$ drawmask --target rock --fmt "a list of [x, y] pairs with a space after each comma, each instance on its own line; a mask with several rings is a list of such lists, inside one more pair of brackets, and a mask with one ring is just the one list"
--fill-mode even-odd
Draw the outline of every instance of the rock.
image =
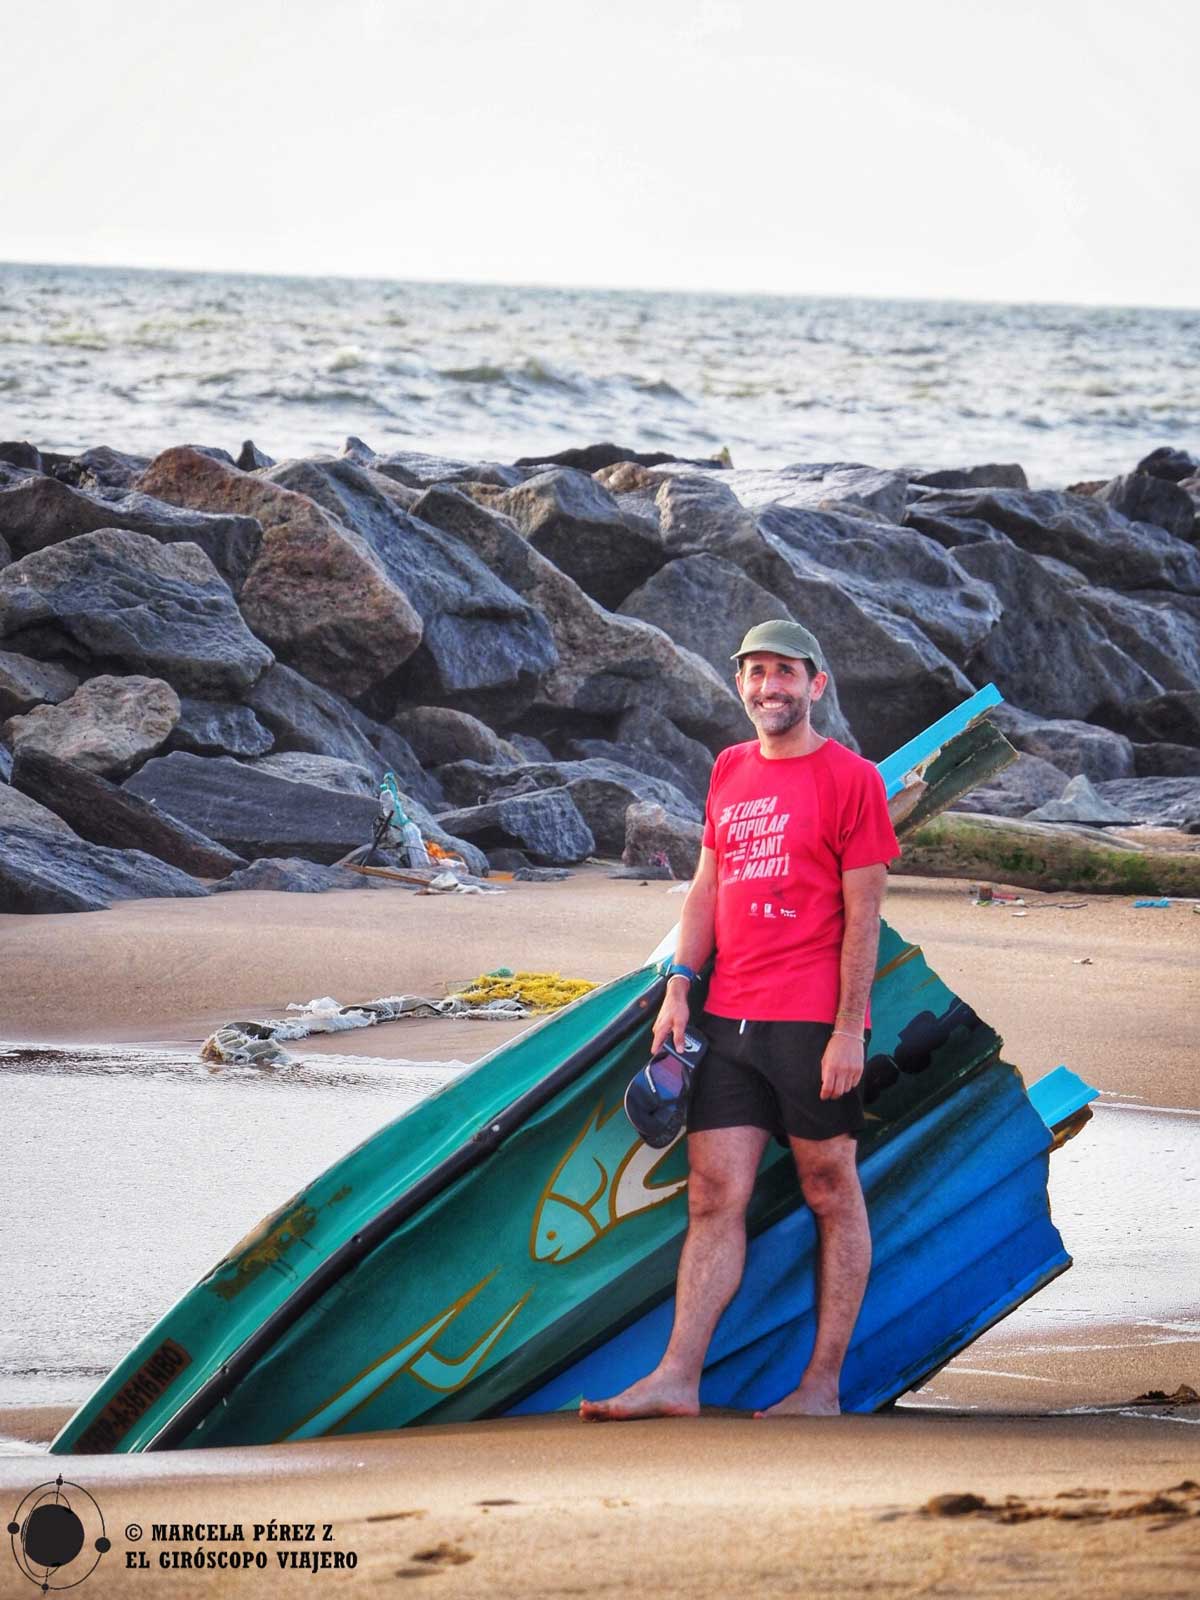
[[625, 818], [625, 836], [621, 860], [626, 867], [662, 866], [664, 861], [676, 878], [689, 879], [693, 876], [699, 859], [703, 830], [702, 824], [669, 815], [662, 806], [651, 802], [636, 802], [628, 807]]
[[12, 758], [11, 753], [6, 745], [0, 742], [0, 783], [7, 784], [11, 781], [12, 765]]
[[372, 879], [347, 869], [320, 865], [300, 858], [261, 858], [212, 887], [212, 893], [245, 890], [297, 893], [319, 893], [335, 890], [366, 889], [372, 887]]
[[70, 830], [15, 827], [0, 831], [0, 912], [27, 914], [107, 909], [115, 900], [203, 896], [208, 890], [193, 877], [139, 850], [114, 850], [81, 840]]
[[526, 851], [536, 863], [553, 865], [580, 861], [593, 852], [596, 845], [591, 832], [566, 789], [556, 788], [517, 795], [442, 814], [437, 820], [443, 827], [470, 840], [486, 852], [514, 845]]
[[1168, 692], [1139, 698], [1133, 705], [1119, 700], [1101, 702], [1095, 718], [1110, 727], [1119, 726], [1134, 742], [1156, 742], [1173, 743], [1190, 747], [1200, 747], [1200, 690]]
[[[1003, 606], [1002, 615], [970, 662], [970, 675], [978, 686], [994, 680], [1009, 701], [1045, 718], [1092, 721], [1115, 726], [1101, 711], [1110, 700], [1126, 708], [1149, 700], [1161, 692], [1157, 680], [1120, 648], [1080, 598], [1086, 591], [1066, 582], [1048, 563], [1004, 540], [966, 545], [955, 551], [956, 560], [974, 576], [992, 585]], [[1117, 730], [1133, 735], [1133, 728], [1121, 723]]]
[[1070, 781], [1058, 799], [1047, 802], [1028, 814], [1028, 820], [1045, 822], [1076, 823], [1097, 827], [1130, 824], [1133, 820], [1129, 813], [1102, 797], [1086, 776], [1080, 774]]
[[52, 468], [53, 476], [66, 484], [83, 489], [110, 488], [121, 490], [131, 488], [149, 464], [150, 458], [117, 451], [105, 445], [86, 450], [77, 456], [57, 461]]
[[795, 465], [780, 469], [735, 471], [727, 474], [726, 480], [743, 505], [757, 512], [774, 505], [799, 510], [866, 511], [876, 522], [899, 523], [906, 511], [908, 480], [906, 474], [855, 463]]
[[1189, 495], [1173, 481], [1141, 472], [1136, 472], [1115, 478], [1097, 491], [1094, 498], [1132, 521], [1157, 525], [1180, 538], [1189, 539], [1196, 513]]
[[1068, 785], [1068, 774], [1035, 755], [1021, 754], [1015, 762], [1001, 772], [992, 783], [973, 790], [956, 802], [956, 810], [1000, 817], [1019, 818], [1061, 796]]
[[1091, 615], [1110, 642], [1151, 676], [1160, 690], [1187, 692], [1200, 683], [1200, 598], [1145, 590], [1134, 596], [1099, 586], [1089, 586], [1077, 592], [1079, 605]]
[[[701, 743], [685, 734], [668, 718], [648, 708], [635, 708], [624, 713], [616, 722], [613, 737], [617, 744], [631, 751], [642, 751], [659, 755], [679, 774], [682, 781], [672, 779], [681, 790], [699, 803], [702, 809], [706, 799], [713, 758], [711, 752]], [[630, 760], [626, 764], [637, 767], [638, 762]]]
[[628, 747], [606, 740], [589, 738], [567, 741], [564, 754], [567, 758], [575, 760], [601, 760], [613, 763], [670, 784], [695, 803], [702, 806], [708, 789], [697, 789], [686, 774], [658, 752], [638, 746]]
[[166, 679], [176, 690], [220, 698], [241, 698], [271, 663], [271, 653], [246, 627], [229, 589], [206, 555], [192, 544], [166, 545], [140, 534], [101, 529], [36, 552], [0, 572], [0, 637], [33, 654], [65, 655]]
[[252, 440], [247, 439], [243, 443], [235, 464], [239, 470], [246, 472], [263, 471], [275, 466], [276, 462], [257, 447]]
[[378, 799], [379, 781], [373, 769], [336, 757], [291, 751], [272, 754], [250, 763], [255, 770], [267, 772], [297, 783], [305, 783], [333, 791]]
[[573, 874], [565, 868], [534, 866], [530, 865], [516, 868], [513, 873], [514, 880], [525, 882], [551, 882], [562, 881], [570, 878]]
[[[514, 847], [500, 846], [488, 851], [488, 860], [493, 871], [514, 872], [521, 870], [530, 870], [529, 856], [523, 851]], [[536, 869], [540, 870], [557, 870], [555, 869]]]
[[1170, 482], [1178, 482], [1200, 472], [1200, 461], [1185, 451], [1170, 447], [1158, 447], [1137, 463], [1135, 470], [1136, 474], [1145, 474]]
[[27, 441], [0, 441], [0, 462], [39, 474], [44, 471], [41, 455], [35, 446]]
[[259, 721], [250, 707], [180, 696], [180, 718], [164, 747], [164, 753], [178, 749], [201, 755], [229, 755], [244, 758], [252, 758], [266, 754], [274, 745], [274, 737]]
[[1164, 742], [1133, 744], [1133, 749], [1136, 777], [1168, 776], [1200, 776], [1200, 749]]
[[521, 458], [514, 464], [519, 468], [560, 466], [572, 468], [588, 473], [594, 473], [622, 464], [633, 464], [643, 467], [652, 467], [670, 463], [681, 463], [694, 466], [722, 469], [729, 463], [721, 459], [690, 460], [662, 452], [639, 452], [609, 443], [603, 443], [579, 448], [570, 448], [551, 454]]
[[515, 468], [492, 462], [468, 462], [437, 457], [417, 452], [399, 451], [370, 457], [372, 468], [406, 487], [424, 490], [437, 484], [468, 483], [489, 485], [504, 490], [519, 484], [525, 475]]
[[12, 558], [11, 552], [5, 540], [0, 537], [0, 570], [11, 564]]
[[668, 559], [700, 554], [725, 557], [736, 566], [743, 565], [747, 555], [760, 544], [753, 513], [744, 506], [729, 483], [716, 476], [680, 474], [665, 478], [655, 493], [655, 503], [659, 517], [661, 545]]
[[525, 762], [550, 762], [554, 760], [553, 752], [540, 740], [532, 736], [514, 732], [506, 742], [511, 743]]
[[337, 694], [313, 684], [279, 662], [267, 672], [247, 697], [249, 706], [274, 735], [278, 751], [301, 751], [348, 760], [382, 777], [383, 771], [394, 770], [401, 790], [431, 807], [443, 803], [442, 791], [436, 781], [423, 772], [407, 741], [397, 731], [379, 726]]
[[488, 767], [466, 760], [439, 768], [439, 776], [450, 799], [460, 804], [476, 805], [514, 795], [564, 786], [593, 834], [596, 848], [611, 855], [618, 855], [624, 846], [625, 814], [631, 802], [647, 800], [662, 804], [669, 813], [694, 821], [702, 819], [702, 808], [672, 784], [611, 761], [592, 759], [527, 765], [515, 769]]
[[14, 761], [13, 785], [53, 812], [81, 838], [116, 849], [143, 851], [195, 877], [222, 878], [246, 863], [208, 837], [105, 778], [37, 750], [20, 749]]
[[1011, 488], [1022, 490], [1028, 489], [1028, 481], [1023, 468], [1016, 463], [1006, 464], [990, 463], [962, 469], [947, 469], [924, 472], [909, 472], [909, 483], [921, 486], [946, 489]]
[[316, 683], [356, 696], [384, 679], [412, 654], [421, 640], [422, 622], [405, 594], [389, 579], [379, 560], [362, 539], [308, 499], [255, 474], [244, 473], [188, 448], [175, 448], [156, 457], [139, 483], [143, 491], [174, 504], [255, 517], [263, 529], [262, 546], [241, 593], [240, 608], [252, 628], [280, 657]]
[[[224, 757], [207, 758], [176, 752], [149, 762], [125, 784], [127, 788], [202, 831], [249, 860], [265, 856], [296, 856], [330, 865], [355, 848], [369, 844], [379, 812], [375, 799], [299, 782]], [[424, 832], [445, 848], [460, 850], [471, 872], [487, 872], [484, 854], [447, 834], [410, 795], [407, 808]]]
[[120, 529], [147, 535], [162, 544], [193, 543], [200, 547], [235, 593], [239, 592], [261, 545], [261, 528], [253, 517], [215, 514], [169, 504], [138, 491], [99, 487], [88, 493], [50, 477], [38, 477], [0, 490], [0, 529], [18, 558], [82, 534], [104, 529]]
[[123, 777], [160, 749], [179, 719], [180, 703], [175, 691], [162, 680], [139, 676], [122, 677], [100, 676], [89, 680], [60, 705], [41, 705], [25, 715], [13, 718], [3, 727], [4, 738], [18, 757], [24, 752], [39, 752], [98, 775]]
[[78, 689], [79, 680], [74, 674], [58, 664], [40, 662], [16, 653], [0, 651], [0, 722], [25, 712], [40, 704], [59, 704]]
[[1164, 589], [1190, 594], [1200, 593], [1200, 552], [1151, 524], [1131, 522], [1097, 500], [1063, 492], [990, 489], [939, 492], [926, 497], [910, 507], [905, 521], [952, 549], [955, 523], [982, 523], [1004, 535], [1023, 550], [1069, 563], [1092, 582], [1123, 590]]
[[[725, 558], [699, 553], [670, 561], [624, 601], [619, 612], [662, 629], [677, 643], [705, 659], [720, 678], [732, 679], [735, 668], [730, 658], [751, 626], [766, 619], [791, 616], [779, 599]], [[819, 733], [836, 738], [857, 752], [858, 744], [841, 711], [832, 674], [823, 696], [812, 708], [812, 723]]]
[[391, 724], [408, 742], [422, 766], [433, 767], [460, 759], [470, 759], [486, 765], [518, 765], [525, 759], [514, 744], [502, 739], [483, 723], [466, 712], [447, 707], [419, 706], [400, 711]]
[[747, 725], [738, 699], [704, 662], [676, 645], [659, 630], [636, 621], [607, 613], [520, 535], [507, 517], [491, 513], [457, 490], [440, 488], [429, 491], [416, 508], [422, 517], [453, 532], [478, 553], [500, 578], [546, 616], [559, 653], [559, 666], [544, 677], [523, 720], [541, 738], [561, 725], [578, 734], [581, 719], [610, 720], [627, 710], [646, 706], [670, 717], [685, 732], [715, 751], [745, 736]]
[[1178, 828], [1191, 832], [1200, 831], [1200, 777], [1181, 776], [1120, 779], [1096, 785], [1103, 799], [1128, 812], [1135, 822], [1159, 827]]
[[405, 594], [422, 620], [423, 638], [392, 687], [406, 699], [431, 701], [488, 691], [502, 691], [506, 701], [529, 688], [542, 673], [556, 665], [557, 655], [546, 622], [533, 608], [499, 580], [469, 547], [440, 528], [412, 515], [396, 500], [395, 487], [388, 479], [347, 459], [288, 461], [267, 474], [269, 480], [306, 496], [359, 535], [374, 554], [391, 582]]
[[0, 848], [9, 829], [18, 829], [55, 832], [70, 837], [75, 837], [74, 831], [67, 822], [46, 806], [16, 787], [9, 784], [0, 786]]
[[1106, 728], [1073, 719], [1046, 720], [1007, 704], [994, 708], [989, 714], [990, 720], [1016, 748], [1047, 761], [1068, 775], [1084, 774], [1094, 782], [1134, 775], [1134, 751], [1129, 739]]
[[585, 473], [571, 468], [553, 468], [512, 489], [502, 500], [502, 511], [513, 519], [535, 548], [600, 604], [612, 610], [661, 564], [665, 555], [656, 534], [639, 521], [627, 519], [614, 497]]

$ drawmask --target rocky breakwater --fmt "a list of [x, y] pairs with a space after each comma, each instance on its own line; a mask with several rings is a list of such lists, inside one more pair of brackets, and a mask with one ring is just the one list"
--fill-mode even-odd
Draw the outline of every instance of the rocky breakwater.
[[0, 444], [0, 911], [91, 909], [125, 897], [208, 893], [214, 883], [324, 888], [341, 881], [325, 869], [371, 836], [382, 772], [392, 770], [422, 831], [478, 871], [624, 855], [627, 866], [686, 876], [697, 857], [707, 776], [715, 752], [750, 732], [731, 684], [729, 656], [747, 627], [769, 616], [796, 616], [821, 634], [834, 676], [817, 716], [820, 728], [878, 759], [991, 679], [1009, 700], [996, 717], [1022, 755], [998, 782], [963, 802], [969, 810], [1056, 827], [1150, 824], [1200, 831], [1200, 471], [1184, 452], [1159, 449], [1115, 482], [1030, 492], [1019, 466], [887, 470], [852, 464], [792, 466], [769, 472], [644, 457], [613, 447], [509, 465], [374, 451], [355, 438], [337, 455], [276, 463], [248, 443], [236, 460], [221, 449], [178, 446], [149, 461], [103, 447], [68, 458]]

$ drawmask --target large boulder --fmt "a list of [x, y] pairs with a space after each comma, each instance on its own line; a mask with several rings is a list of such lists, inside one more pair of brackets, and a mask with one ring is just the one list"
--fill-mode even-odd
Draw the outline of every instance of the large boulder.
[[1133, 595], [1098, 586], [1090, 586], [1077, 592], [1078, 604], [1092, 616], [1105, 635], [1131, 659], [1139, 664], [1164, 690], [1186, 692], [1200, 684], [1200, 598], [1149, 591]]
[[7, 786], [0, 788], [0, 913], [24, 914], [103, 910], [117, 900], [201, 896], [207, 892], [205, 886], [189, 875], [140, 850], [115, 850], [83, 840], [56, 817], [53, 826], [45, 825], [34, 813], [31, 821], [4, 823], [4, 798], [18, 793]]
[[652, 802], [635, 802], [628, 807], [625, 816], [625, 838], [621, 858], [624, 865], [633, 868], [660, 868], [666, 864], [673, 875], [681, 879], [691, 879], [698, 863], [703, 833], [702, 824], [670, 815], [663, 807]]
[[164, 747], [165, 752], [178, 749], [201, 755], [229, 755], [242, 758], [252, 758], [266, 754], [274, 745], [274, 735], [258, 720], [250, 706], [212, 701], [189, 696], [180, 696], [180, 718]]
[[1159, 681], [1119, 646], [1084, 601], [1089, 590], [1077, 580], [1062, 575], [1052, 564], [1003, 539], [960, 547], [954, 553], [960, 565], [995, 589], [1004, 610], [968, 667], [977, 686], [994, 680], [1009, 701], [1048, 719], [1098, 721], [1132, 735], [1133, 729], [1099, 714], [1107, 702], [1130, 708], [1161, 693]]
[[700, 554], [722, 556], [739, 566], [746, 550], [757, 546], [758, 540], [753, 512], [743, 505], [731, 485], [720, 476], [684, 473], [664, 478], [655, 490], [654, 500], [659, 519], [660, 538], [665, 555], [670, 559]]
[[75, 674], [58, 664], [41, 662], [13, 652], [0, 651], [0, 721], [24, 713], [41, 704], [58, 704], [70, 697], [78, 687], [79, 679]]
[[522, 753], [513, 745], [500, 737], [486, 724], [462, 710], [437, 706], [418, 706], [402, 710], [393, 720], [391, 726], [404, 737], [423, 766], [434, 767], [461, 759], [470, 759], [486, 765], [518, 765], [524, 760]]
[[83, 684], [70, 698], [58, 705], [41, 705], [24, 715], [13, 718], [3, 727], [3, 736], [18, 757], [23, 751], [40, 752], [90, 773], [122, 778], [161, 748], [179, 719], [180, 703], [175, 691], [163, 680], [138, 676], [123, 677], [99, 676]]
[[[1135, 770], [1134, 775], [1139, 777], [1166, 776], [1200, 776], [1200, 749], [1167, 742], [1135, 743], [1133, 747]], [[0, 758], [4, 752], [0, 746]]]
[[[671, 781], [702, 806], [706, 798], [713, 761], [712, 754], [705, 745], [683, 733], [670, 719], [648, 708], [634, 708], [618, 717], [613, 730], [613, 742], [631, 751], [654, 753], [665, 760], [682, 776]], [[627, 761], [626, 764], [638, 767], [638, 761]]]
[[[731, 657], [750, 627], [767, 619], [791, 617], [784, 603], [725, 558], [707, 554], [695, 554], [670, 561], [624, 601], [619, 612], [663, 629], [676, 643], [705, 659], [720, 679], [731, 679], [735, 669]], [[812, 709], [812, 723], [819, 733], [836, 738], [857, 752], [859, 746], [841, 710], [832, 673], [824, 694]]]
[[773, 505], [796, 509], [865, 512], [872, 520], [897, 523], [905, 516], [908, 482], [906, 474], [856, 463], [802, 464], [776, 469], [746, 469], [723, 473], [723, 479], [746, 508], [758, 511]]
[[1164, 589], [1191, 594], [1200, 594], [1200, 552], [1150, 523], [1130, 521], [1095, 498], [1065, 492], [988, 489], [948, 491], [924, 497], [909, 509], [906, 522], [953, 549], [955, 524], [983, 524], [1002, 534], [1025, 551], [1069, 563], [1092, 582], [1123, 590]]
[[472, 462], [411, 451], [374, 452], [357, 440], [347, 440], [346, 454], [406, 487], [422, 491], [436, 484], [451, 483], [483, 484], [504, 490], [519, 484], [527, 475], [515, 467], [493, 462]]
[[630, 804], [643, 799], [660, 804], [670, 813], [691, 821], [701, 821], [704, 808], [671, 783], [609, 760], [588, 759], [526, 764], [517, 768], [486, 767], [470, 761], [460, 761], [439, 769], [439, 776], [449, 797], [461, 804], [476, 805], [492, 800], [564, 786], [594, 835], [596, 847], [608, 854], [617, 856], [624, 846], [625, 814]]
[[241, 698], [272, 662], [270, 650], [247, 629], [229, 588], [203, 552], [193, 544], [163, 545], [143, 534], [100, 529], [28, 555], [0, 573], [0, 637], [31, 654], [65, 657], [163, 678], [177, 690], [221, 698]]
[[186, 447], [170, 449], [156, 458], [138, 483], [142, 491], [174, 504], [255, 517], [263, 529], [262, 546], [239, 597], [242, 611], [255, 633], [281, 658], [319, 684], [356, 696], [388, 676], [417, 649], [422, 633], [420, 616], [363, 539], [303, 495]]
[[200, 547], [236, 594], [241, 588], [261, 543], [261, 529], [255, 518], [182, 508], [133, 490], [98, 487], [89, 493], [44, 475], [0, 490], [0, 529], [18, 558], [84, 533], [113, 528], [140, 533], [165, 544], [192, 543]]
[[[273, 772], [227, 758], [203, 758], [179, 751], [150, 761], [125, 786], [248, 859], [270, 856], [297, 856], [330, 865], [371, 840], [379, 813], [377, 801], [366, 795], [350, 794], [312, 783], [297, 782]], [[460, 851], [472, 872], [486, 871], [486, 857], [436, 823], [412, 796], [406, 796], [409, 813], [426, 834], [445, 848]]]
[[0, 785], [0, 842], [9, 829], [39, 830], [55, 832], [70, 837], [75, 834], [71, 826], [47, 806], [17, 787], [9, 784]]
[[256, 770], [273, 774], [292, 782], [311, 784], [317, 787], [378, 800], [380, 785], [373, 769], [337, 757], [292, 751], [275, 753], [258, 759], [251, 764]]
[[664, 562], [664, 552], [658, 536], [640, 519], [627, 517], [614, 497], [586, 473], [570, 467], [558, 467], [537, 475], [512, 490], [502, 499], [502, 510], [513, 519], [535, 549], [572, 578], [593, 600], [612, 610]]
[[1160, 742], [1200, 749], [1200, 688], [1182, 691], [1174, 690], [1139, 698], [1131, 705], [1127, 698], [1106, 699], [1098, 706], [1095, 719], [1106, 726], [1125, 731], [1135, 743]]
[[420, 617], [423, 631], [419, 648], [408, 658], [394, 688], [407, 699], [456, 699], [483, 691], [503, 691], [507, 696], [530, 685], [557, 662], [556, 652], [546, 622], [528, 603], [503, 584], [469, 547], [439, 528], [410, 515], [389, 478], [344, 458], [286, 461], [264, 475], [271, 482], [308, 497], [346, 527], [354, 530], [374, 554], [391, 582], [406, 595]]
[[1006, 704], [994, 708], [989, 714], [990, 720], [1017, 749], [1041, 758], [1069, 775], [1083, 774], [1094, 782], [1135, 775], [1134, 748], [1127, 738], [1104, 727], [1072, 719], [1047, 719]]
[[1028, 489], [1028, 481], [1023, 468], [1017, 463], [987, 463], [959, 469], [938, 469], [930, 471], [909, 471], [909, 484], [934, 489], [1013, 488], [1023, 490]]
[[955, 802], [955, 808], [960, 811], [1007, 817], [1023, 817], [1036, 808], [1058, 799], [1066, 789], [1069, 781], [1067, 773], [1037, 756], [1021, 753], [1017, 759], [993, 778], [991, 782], [973, 790]]
[[543, 678], [521, 728], [544, 739], [558, 726], [578, 734], [581, 720], [606, 725], [626, 711], [640, 707], [656, 710], [714, 752], [745, 736], [746, 722], [737, 697], [707, 664], [650, 625], [608, 613], [530, 545], [507, 517], [486, 510], [460, 491], [443, 487], [427, 491], [413, 512], [453, 533], [474, 549], [499, 577], [545, 615], [556, 643], [560, 664]]
[[149, 465], [151, 458], [117, 450], [107, 446], [91, 447], [78, 455], [57, 460], [50, 469], [54, 477], [71, 486], [89, 491], [98, 488], [107, 488], [120, 490], [131, 489]]
[[381, 776], [386, 769], [394, 771], [402, 791], [430, 807], [442, 803], [441, 787], [421, 767], [409, 744], [397, 730], [375, 723], [338, 694], [315, 685], [282, 663], [276, 663], [263, 677], [247, 697], [249, 707], [273, 735], [278, 751], [299, 751], [351, 761]]
[[7, 784], [11, 781], [12, 765], [12, 754], [6, 745], [0, 742], [0, 784]]
[[1181, 776], [1121, 779], [1102, 783], [1096, 786], [1102, 798], [1128, 813], [1135, 822], [1160, 827], [1178, 828], [1193, 832], [1200, 831], [1200, 777]]
[[438, 820], [443, 826], [485, 850], [516, 847], [526, 852], [535, 862], [547, 865], [567, 864], [585, 859], [596, 848], [593, 836], [571, 796], [561, 787], [514, 795], [442, 814]]
[[293, 893], [320, 893], [335, 890], [360, 890], [374, 887], [374, 881], [368, 877], [348, 869], [319, 865], [303, 858], [267, 858], [259, 859], [211, 887], [211, 892], [262, 891]]
[[1180, 538], [1190, 538], [1195, 514], [1190, 496], [1174, 482], [1142, 472], [1135, 472], [1115, 478], [1095, 492], [1094, 499], [1134, 522], [1153, 524]]
[[53, 812], [81, 838], [116, 850], [141, 850], [198, 878], [221, 878], [245, 864], [242, 858], [155, 806], [97, 774], [37, 750], [19, 749], [13, 765], [13, 786]]

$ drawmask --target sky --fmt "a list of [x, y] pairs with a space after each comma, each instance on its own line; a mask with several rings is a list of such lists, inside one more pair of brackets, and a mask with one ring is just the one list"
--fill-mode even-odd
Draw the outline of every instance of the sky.
[[1200, 8], [1162, 0], [993, 0], [907, 0], [902, 4], [752, 0], [433, 0], [174, 0], [116, 0], [111, 8], [63, 0], [49, 13], [29, 5], [7, 13], [0, 140], [6, 152], [0, 259], [394, 278], [868, 296], [1186, 306], [1200, 304], [1200, 148], [1194, 103]]

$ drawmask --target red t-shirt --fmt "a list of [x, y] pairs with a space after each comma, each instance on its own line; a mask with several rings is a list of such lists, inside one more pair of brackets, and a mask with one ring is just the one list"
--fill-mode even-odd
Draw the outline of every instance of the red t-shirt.
[[741, 1019], [833, 1022], [838, 1007], [844, 914], [841, 873], [848, 869], [889, 862], [901, 853], [888, 814], [883, 780], [874, 764], [829, 738], [815, 753], [774, 760], [763, 757], [756, 740], [729, 747], [716, 758], [709, 785], [703, 844], [717, 855], [716, 961], [706, 1006], [716, 1015]]

